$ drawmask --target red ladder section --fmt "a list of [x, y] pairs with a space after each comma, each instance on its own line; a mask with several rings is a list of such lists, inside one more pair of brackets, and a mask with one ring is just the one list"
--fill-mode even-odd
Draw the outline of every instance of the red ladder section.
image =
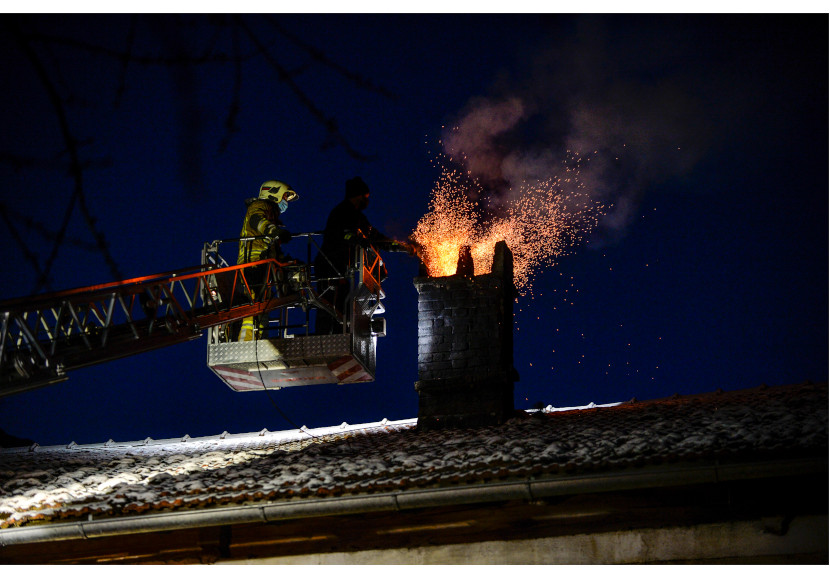
[[301, 294], [280, 295], [278, 277], [285, 265], [272, 259], [209, 270], [204, 265], [112, 283], [0, 302], [0, 397], [36, 388], [64, 380], [68, 371], [199, 338], [204, 329], [268, 312], [301, 301]]

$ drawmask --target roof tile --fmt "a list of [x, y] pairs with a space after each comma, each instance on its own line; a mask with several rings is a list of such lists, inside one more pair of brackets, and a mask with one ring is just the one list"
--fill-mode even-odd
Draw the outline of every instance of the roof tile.
[[748, 460], [821, 453], [826, 458], [828, 442], [827, 384], [807, 384], [720, 392], [591, 408], [523, 413], [501, 426], [419, 432], [413, 420], [290, 432], [261, 432], [244, 435], [221, 434], [214, 437], [93, 445], [0, 449], [0, 527], [19, 526], [42, 521], [65, 521], [92, 516], [125, 516], [164, 510], [205, 509], [218, 506], [414, 489], [488, 481], [626, 469], [637, 466], [703, 459], [732, 458]]

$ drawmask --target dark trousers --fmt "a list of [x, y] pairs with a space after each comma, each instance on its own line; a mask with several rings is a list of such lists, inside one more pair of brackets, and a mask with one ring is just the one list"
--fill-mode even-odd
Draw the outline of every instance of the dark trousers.
[[[330, 292], [325, 296], [339, 314], [346, 314], [346, 300], [349, 290], [349, 283], [345, 280], [333, 280], [331, 281], [318, 283], [318, 293], [322, 293], [330, 286], [334, 286], [334, 296], [332, 297]], [[317, 309], [316, 328], [316, 334], [338, 334], [343, 332], [343, 327], [341, 323], [324, 310]]]
[[[323, 280], [317, 283], [317, 290], [319, 295], [333, 306], [339, 314], [345, 314], [346, 298], [349, 292], [349, 284], [347, 279]], [[317, 313], [315, 329], [317, 335], [343, 333], [343, 325], [328, 313], [321, 309], [317, 309]], [[323, 258], [319, 256], [315, 263], [315, 272], [317, 279], [338, 277], [338, 272]], [[330, 286], [334, 288], [334, 295], [331, 290], [326, 291]], [[342, 271], [346, 270], [345, 266]]]

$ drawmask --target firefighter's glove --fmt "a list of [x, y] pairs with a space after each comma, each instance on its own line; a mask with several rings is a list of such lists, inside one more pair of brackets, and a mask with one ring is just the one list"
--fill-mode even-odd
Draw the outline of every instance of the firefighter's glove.
[[289, 242], [292, 238], [292, 234], [286, 229], [279, 229], [277, 235], [278, 240], [281, 244]]
[[277, 236], [278, 232], [278, 228], [273, 224], [268, 224], [265, 229], [264, 233], [266, 243], [270, 246], [274, 241]]
[[368, 249], [370, 246], [368, 239], [361, 235], [357, 233], [350, 231], [346, 231], [343, 240], [350, 244], [355, 244], [360, 246], [365, 249]]
[[264, 233], [266, 242], [270, 245], [277, 241], [281, 243], [285, 243], [291, 240], [292, 234], [286, 229], [279, 228], [273, 224], [269, 224], [266, 228]]

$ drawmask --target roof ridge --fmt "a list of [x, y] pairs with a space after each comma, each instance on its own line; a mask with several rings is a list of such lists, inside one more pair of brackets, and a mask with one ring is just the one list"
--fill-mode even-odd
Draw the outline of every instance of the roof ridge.
[[[180, 437], [155, 439], [149, 436], [142, 440], [116, 442], [111, 438], [106, 442], [78, 444], [74, 440], [67, 444], [43, 446], [37, 443], [22, 447], [0, 448], [0, 454], [40, 451], [53, 451], [95, 449], [105, 448], [110, 449], [143, 448], [174, 445], [184, 443], [205, 443], [217, 440], [227, 441], [234, 440], [243, 440], [256, 437], [268, 436], [272, 439], [276, 438], [282, 443], [300, 440], [303, 434], [312, 437], [352, 432], [386, 426], [401, 426], [417, 424], [417, 418], [413, 418], [391, 421], [385, 418], [380, 421], [352, 425], [344, 421], [341, 425], [310, 428], [305, 426], [279, 431], [271, 431], [266, 428], [256, 432], [230, 434], [227, 430], [220, 434], [196, 437], [191, 437], [188, 433]], [[621, 402], [598, 404], [592, 402], [586, 405], [566, 407], [556, 407], [549, 405], [544, 409], [544, 413], [560, 412], [605, 407], [612, 407], [622, 404]], [[539, 409], [528, 409], [528, 413]]]
[[380, 421], [352, 425], [344, 422], [337, 426], [310, 428], [305, 426], [281, 431], [270, 431], [266, 428], [256, 432], [231, 434], [226, 431], [220, 434], [196, 437], [185, 435], [181, 437], [161, 439], [156, 440], [148, 437], [143, 440], [116, 442], [111, 439], [102, 443], [78, 444], [74, 441], [67, 444], [44, 446], [35, 443], [27, 447], [0, 448], [0, 454], [12, 454], [26, 452], [50, 452], [70, 450], [74, 451], [94, 449], [137, 449], [177, 445], [188, 445], [218, 441], [228, 442], [262, 438], [271, 442], [286, 443], [331, 435], [340, 435], [384, 427], [413, 426], [418, 422], [416, 418], [391, 421], [385, 418]]
[[[381, 421], [351, 425], [345, 422], [337, 426], [310, 428], [305, 426], [281, 431], [270, 431], [266, 428], [257, 432], [231, 434], [226, 431], [220, 434], [196, 437], [185, 436], [157, 440], [149, 437], [139, 441], [117, 442], [111, 439], [101, 443], [78, 444], [74, 441], [65, 444], [42, 446], [35, 442], [29, 446], [8, 448], [0, 448], [0, 455], [37, 451], [51, 451], [95, 449], [103, 448], [120, 449], [130, 448], [135, 449], [177, 444], [204, 443], [215, 441], [243, 440], [256, 437], [269, 437], [283, 443], [302, 440], [303, 436], [312, 437], [353, 432], [385, 426], [417, 425], [417, 418], [413, 418], [391, 421], [385, 418]], [[660, 404], [692, 400], [698, 398], [708, 399], [716, 396], [737, 397], [745, 396], [760, 392], [768, 393], [780, 389], [827, 388], [827, 381], [808, 381], [798, 383], [771, 385], [764, 384], [749, 388], [724, 390], [720, 388], [708, 392], [683, 394], [676, 393], [672, 396], [643, 400], [633, 398], [627, 401], [602, 404], [591, 403], [580, 406], [556, 407], [549, 405], [543, 408], [525, 409], [531, 414], [541, 411], [545, 414], [629, 405]]]

